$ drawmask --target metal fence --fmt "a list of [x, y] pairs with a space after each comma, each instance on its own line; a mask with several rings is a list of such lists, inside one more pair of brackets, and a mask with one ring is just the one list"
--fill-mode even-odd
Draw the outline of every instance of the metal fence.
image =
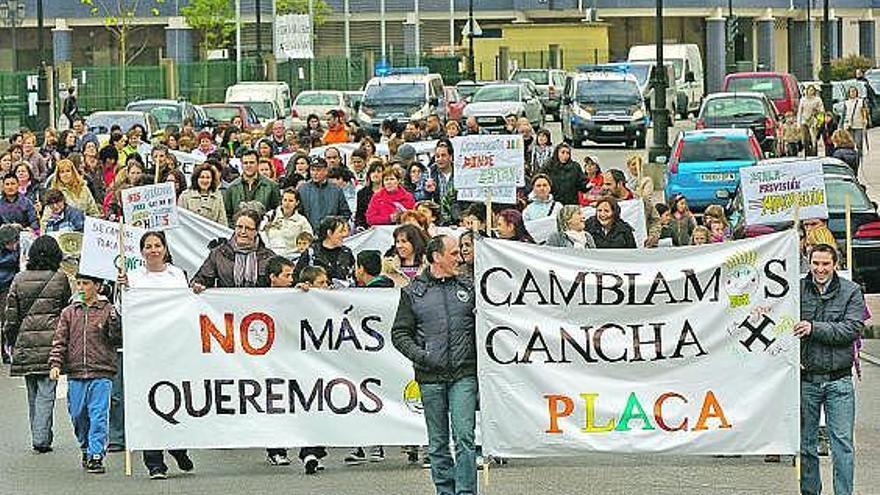
[[23, 71], [21, 72], [0, 72], [0, 135], [7, 136], [13, 133], [26, 124], [27, 111], [28, 107], [27, 96], [27, 77], [31, 72]]
[[149, 98], [164, 98], [167, 94], [164, 68], [160, 66], [129, 66], [125, 68], [124, 75], [122, 68], [118, 66], [101, 66], [99, 67], [77, 67], [73, 69], [73, 76], [78, 79], [77, 83], [78, 105], [82, 114], [87, 114], [95, 111], [124, 109], [127, 103], [135, 100]]

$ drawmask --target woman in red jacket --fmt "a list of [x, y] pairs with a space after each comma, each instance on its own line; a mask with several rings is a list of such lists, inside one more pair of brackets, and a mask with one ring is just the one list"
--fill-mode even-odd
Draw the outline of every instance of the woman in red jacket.
[[394, 224], [398, 215], [403, 211], [413, 209], [415, 204], [413, 195], [401, 186], [401, 173], [399, 168], [391, 164], [382, 173], [383, 188], [376, 192], [371, 199], [367, 209], [366, 216], [369, 226]]

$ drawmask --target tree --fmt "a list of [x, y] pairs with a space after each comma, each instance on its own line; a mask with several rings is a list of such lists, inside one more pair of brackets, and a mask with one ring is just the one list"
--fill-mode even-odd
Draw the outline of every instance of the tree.
[[[276, 12], [278, 15], [289, 14], [309, 14], [309, 0], [277, 0], [276, 7]], [[314, 18], [314, 25], [319, 26], [324, 24], [328, 16], [334, 11], [324, 0], [313, 0]]]
[[81, 4], [89, 7], [91, 15], [97, 17], [103, 17], [104, 25], [111, 33], [118, 45], [121, 86], [125, 96], [127, 96], [126, 77], [126, 68], [129, 62], [142, 53], [146, 47], [147, 39], [129, 55], [130, 48], [129, 44], [130, 36], [141, 28], [134, 25], [134, 20], [137, 14], [147, 8], [151, 16], [160, 16], [158, 6], [164, 4], [166, 0], [80, 0]]
[[180, 12], [186, 20], [189, 26], [201, 33], [202, 48], [205, 52], [209, 50], [222, 48], [227, 45], [231, 36], [235, 30], [235, 24], [229, 21], [235, 19], [235, 12], [229, 0], [190, 0], [189, 5], [181, 8]]

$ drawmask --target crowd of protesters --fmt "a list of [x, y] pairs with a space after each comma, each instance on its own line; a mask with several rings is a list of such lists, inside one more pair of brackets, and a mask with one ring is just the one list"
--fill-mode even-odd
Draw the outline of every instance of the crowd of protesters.
[[[26, 376], [33, 447], [39, 454], [52, 451], [52, 407], [57, 376], [65, 370], [70, 383], [69, 410], [88, 472], [103, 473], [105, 452], [124, 449], [119, 319], [99, 279], [81, 274], [74, 279], [78, 296], [70, 306], [71, 286], [58, 272], [61, 251], [51, 236], [38, 237], [30, 251], [27, 269], [18, 275], [18, 231], [25, 229], [37, 234], [82, 230], [85, 216], [120, 220], [122, 193], [129, 188], [161, 181], [174, 182], [180, 207], [234, 230], [230, 238], [213, 241], [206, 260], [196, 273], [186, 275], [171, 263], [173, 249], [160, 233], [148, 233], [139, 242], [147, 266], [114, 280], [117, 292], [126, 287], [190, 287], [196, 292], [219, 287], [296, 287], [321, 290], [343, 287], [403, 287], [400, 307], [393, 329], [393, 343], [412, 363], [422, 390], [429, 440], [424, 466], [430, 467], [439, 493], [475, 493], [476, 452], [473, 435], [476, 400], [476, 353], [473, 340], [473, 284], [474, 238], [484, 236], [535, 244], [528, 222], [552, 217], [556, 228], [545, 244], [582, 250], [695, 245], [730, 241], [732, 231], [721, 205], [709, 205], [699, 222], [681, 194], [659, 203], [640, 155], [619, 164], [601, 164], [595, 155], [578, 164], [566, 143], [553, 144], [550, 133], [512, 115], [504, 132], [523, 135], [526, 186], [517, 191], [517, 204], [503, 206], [488, 219], [485, 204], [458, 202], [453, 178], [454, 136], [485, 134], [475, 119], [443, 125], [436, 116], [402, 125], [390, 120], [383, 123], [378, 141], [387, 145], [388, 156], [378, 156], [376, 141], [338, 111], [332, 111], [325, 126], [317, 115], [308, 116], [306, 127], [295, 133], [279, 121], [264, 129], [246, 130], [235, 119], [211, 132], [194, 130], [191, 125], [166, 130], [161, 140], [150, 142], [143, 128], [112, 129], [106, 142], [100, 142], [80, 116], [72, 119], [72, 129], [59, 134], [47, 129], [41, 148], [30, 131], [13, 136], [8, 150], [0, 154], [2, 193], [0, 205], [0, 297], [7, 301], [3, 345], [5, 358], [13, 353], [13, 373]], [[393, 243], [384, 251], [353, 252], [343, 243], [352, 232], [394, 224]], [[810, 248], [836, 244], [826, 226], [805, 223], [801, 233], [805, 270], [811, 268]], [[634, 227], [621, 217], [621, 202], [633, 200], [644, 210], [647, 234], [643, 246], [637, 246]], [[299, 457], [307, 474], [320, 473], [326, 449], [317, 446], [300, 449]], [[164, 479], [168, 470], [161, 451], [147, 451], [142, 457], [151, 478]], [[385, 459], [382, 446], [355, 446], [346, 463]], [[186, 178], [172, 150], [189, 152], [201, 161]], [[425, 332], [443, 335], [443, 358], [425, 352]], [[267, 446], [267, 461], [274, 466], [291, 464], [284, 446]], [[169, 452], [183, 472], [196, 468], [186, 451]], [[435, 141], [427, 159], [420, 158], [412, 142]], [[355, 142], [357, 149], [346, 155], [336, 145]], [[456, 234], [437, 234], [439, 228], [456, 228]], [[456, 318], [438, 317], [440, 310], [455, 312]], [[450, 431], [455, 441], [455, 457], [450, 453]], [[594, 207], [593, 215], [584, 216], [584, 206]]]

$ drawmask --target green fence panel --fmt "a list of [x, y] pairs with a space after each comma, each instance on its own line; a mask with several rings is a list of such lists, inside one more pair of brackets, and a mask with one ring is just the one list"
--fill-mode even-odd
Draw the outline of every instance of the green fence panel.
[[8, 136], [14, 133], [27, 124], [27, 76], [33, 72], [21, 71], [19, 72], [0, 72], [0, 135]]
[[154, 98], [165, 98], [167, 94], [163, 67], [153, 66], [130, 66], [124, 69], [117, 66], [100, 67], [80, 67], [74, 68], [74, 74], [78, 79], [78, 104], [82, 113], [87, 114], [95, 111], [114, 110], [123, 110], [129, 102], [141, 99]]

